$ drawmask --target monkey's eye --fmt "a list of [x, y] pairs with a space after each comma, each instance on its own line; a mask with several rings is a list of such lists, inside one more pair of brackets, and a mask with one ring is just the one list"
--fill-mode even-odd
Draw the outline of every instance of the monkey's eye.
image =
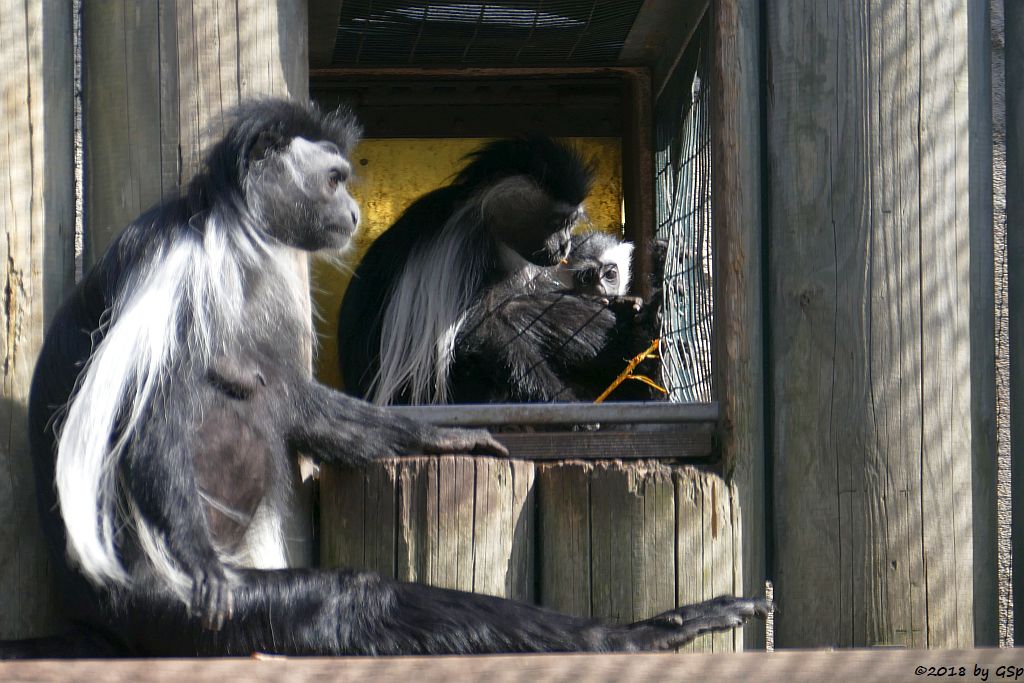
[[610, 281], [617, 281], [618, 277], [618, 269], [616, 265], [611, 265], [606, 268], [604, 272], [604, 279]]
[[332, 169], [329, 174], [328, 179], [328, 185], [331, 190], [335, 190], [339, 184], [344, 184], [347, 180], [347, 175], [341, 169]]

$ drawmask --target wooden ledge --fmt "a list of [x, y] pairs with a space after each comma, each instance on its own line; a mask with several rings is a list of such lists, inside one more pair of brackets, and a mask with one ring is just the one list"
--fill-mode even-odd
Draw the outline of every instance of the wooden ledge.
[[820, 681], [923, 681], [941, 678], [960, 680], [1014, 680], [1023, 677], [1024, 651], [1013, 649], [940, 650], [906, 650], [882, 648], [861, 650], [815, 651], [786, 651], [771, 653], [686, 654], [516, 655], [460, 657], [202, 659], [160, 660], [30, 661], [0, 663], [0, 680], [36, 681], [44, 683], [131, 681], [187, 681], [194, 683], [233, 681], [329, 681], [368, 683], [376, 681], [415, 681], [419, 683], [462, 681], [566, 681], [695, 682], [741, 680], [746, 683]]

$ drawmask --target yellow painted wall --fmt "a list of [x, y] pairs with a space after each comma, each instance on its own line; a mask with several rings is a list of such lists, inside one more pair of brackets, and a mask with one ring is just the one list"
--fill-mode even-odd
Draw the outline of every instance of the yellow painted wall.
[[[487, 141], [482, 139], [451, 138], [447, 139], [368, 139], [361, 142], [352, 155], [354, 179], [348, 187], [361, 206], [362, 217], [354, 248], [340, 265], [326, 259], [316, 259], [312, 272], [313, 304], [319, 315], [316, 326], [320, 342], [314, 370], [320, 380], [335, 387], [340, 385], [336, 337], [338, 310], [351, 273], [373, 240], [395, 221], [405, 208], [423, 194], [447, 184], [463, 164], [463, 157]], [[595, 187], [585, 203], [592, 227], [621, 235], [622, 188], [621, 175], [621, 144], [619, 138], [572, 138], [572, 142], [596, 162]]]

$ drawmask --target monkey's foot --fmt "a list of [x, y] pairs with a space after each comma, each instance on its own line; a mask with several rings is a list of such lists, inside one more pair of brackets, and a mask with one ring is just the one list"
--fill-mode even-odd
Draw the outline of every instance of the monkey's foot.
[[209, 570], [195, 572], [193, 576], [193, 592], [189, 611], [201, 617], [204, 628], [217, 631], [221, 629], [226, 621], [232, 618], [234, 606], [232, 580], [222, 568], [218, 566]]
[[732, 596], [723, 596], [703, 602], [684, 606], [666, 612], [649, 619], [629, 625], [623, 635], [623, 650], [660, 650], [676, 648], [685, 645], [704, 633], [727, 630], [740, 626], [753, 617], [764, 619], [774, 610], [773, 604], [764, 599], [737, 598]]

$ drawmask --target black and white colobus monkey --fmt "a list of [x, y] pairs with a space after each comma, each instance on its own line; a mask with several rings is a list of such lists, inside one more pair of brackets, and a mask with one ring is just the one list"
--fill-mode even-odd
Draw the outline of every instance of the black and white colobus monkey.
[[[358, 220], [358, 209], [344, 187], [351, 168], [346, 156], [358, 136], [358, 124], [346, 113], [327, 116], [291, 102], [274, 100], [242, 105], [225, 137], [213, 147], [185, 195], [154, 208], [128, 226], [59, 311], [46, 337], [32, 386], [29, 418], [43, 524], [59, 571], [67, 609], [93, 639], [53, 641], [59, 652], [25, 644], [20, 653], [88, 655], [86, 644], [105, 643], [98, 655], [245, 655], [258, 651], [299, 655], [651, 649], [679, 646], [704, 631], [733, 627], [769, 609], [763, 601], [725, 598], [674, 610], [635, 625], [609, 626], [495, 598], [390, 581], [369, 573], [287, 569], [279, 516], [288, 493], [290, 459], [298, 450], [326, 461], [358, 462], [408, 452], [500, 452], [501, 447], [484, 432], [445, 430], [411, 422], [307, 380], [302, 349], [311, 343], [300, 303], [308, 295], [287, 265], [293, 252], [346, 247]], [[18, 654], [9, 643], [0, 645], [0, 654]]]

